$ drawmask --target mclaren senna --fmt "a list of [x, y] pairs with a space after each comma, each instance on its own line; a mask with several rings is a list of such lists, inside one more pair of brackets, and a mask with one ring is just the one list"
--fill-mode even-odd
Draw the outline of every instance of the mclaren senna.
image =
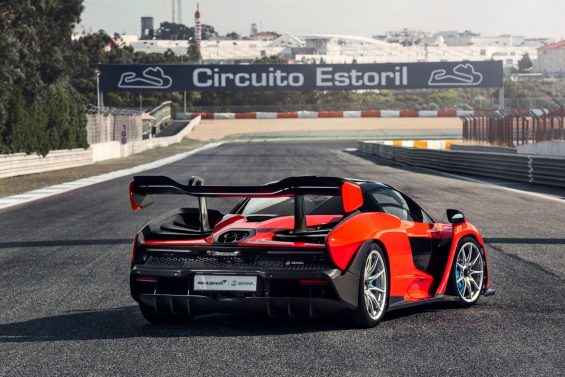
[[[480, 297], [490, 295], [486, 249], [480, 234], [459, 210], [447, 210], [448, 223], [435, 222], [414, 200], [389, 185], [365, 180], [310, 176], [292, 177], [259, 186], [208, 186], [200, 177], [191, 177], [186, 185], [164, 176], [136, 176], [130, 185], [129, 196], [132, 209], [139, 210], [153, 202], [153, 195], [166, 194], [188, 195], [198, 198], [198, 208], [180, 208], [170, 211], [148, 223], [135, 237], [131, 263], [130, 285], [132, 297], [139, 305], [142, 314], [150, 323], [183, 322], [199, 315], [220, 312], [262, 312], [274, 317], [315, 317], [338, 311], [359, 327], [373, 327], [391, 310], [438, 301], [449, 301], [465, 307], [475, 304]], [[237, 197], [239, 201], [228, 214], [208, 208], [206, 198]]]

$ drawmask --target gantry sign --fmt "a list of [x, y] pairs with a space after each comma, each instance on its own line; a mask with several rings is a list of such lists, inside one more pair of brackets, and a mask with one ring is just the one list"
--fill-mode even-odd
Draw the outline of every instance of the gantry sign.
[[125, 90], [132, 91], [219, 91], [302, 90], [411, 89], [454, 88], [503, 88], [503, 70], [502, 61], [486, 61], [438, 62], [370, 64], [258, 64], [224, 65], [188, 65], [184, 64], [168, 65], [135, 65], [103, 64], [99, 66], [102, 92]]

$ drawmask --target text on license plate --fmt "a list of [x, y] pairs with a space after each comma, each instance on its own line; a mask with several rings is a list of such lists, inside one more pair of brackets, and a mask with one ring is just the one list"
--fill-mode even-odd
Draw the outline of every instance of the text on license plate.
[[206, 275], [195, 275], [194, 280], [194, 290], [211, 291], [257, 291], [257, 276], [240, 276]]

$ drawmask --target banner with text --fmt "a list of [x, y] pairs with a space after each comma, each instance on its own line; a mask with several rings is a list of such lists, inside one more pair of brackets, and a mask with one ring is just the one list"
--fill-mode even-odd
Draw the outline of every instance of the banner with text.
[[279, 90], [319, 90], [394, 89], [471, 88], [489, 87], [498, 88], [503, 87], [503, 68], [502, 61], [485, 61], [401, 63], [371, 64], [257, 64], [225, 65], [187, 65], [183, 64], [167, 65], [159, 64], [155, 65], [103, 64], [99, 66], [102, 91], [128, 90], [133, 91], [220, 91]]

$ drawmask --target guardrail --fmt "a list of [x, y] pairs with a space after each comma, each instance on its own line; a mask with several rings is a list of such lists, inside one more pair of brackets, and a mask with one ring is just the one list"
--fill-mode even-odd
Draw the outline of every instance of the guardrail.
[[377, 142], [366, 142], [358, 142], [358, 151], [411, 165], [449, 172], [510, 180], [520, 182], [556, 186], [565, 188], [565, 158], [558, 158], [500, 153], [441, 150], [422, 149], [390, 146]]

